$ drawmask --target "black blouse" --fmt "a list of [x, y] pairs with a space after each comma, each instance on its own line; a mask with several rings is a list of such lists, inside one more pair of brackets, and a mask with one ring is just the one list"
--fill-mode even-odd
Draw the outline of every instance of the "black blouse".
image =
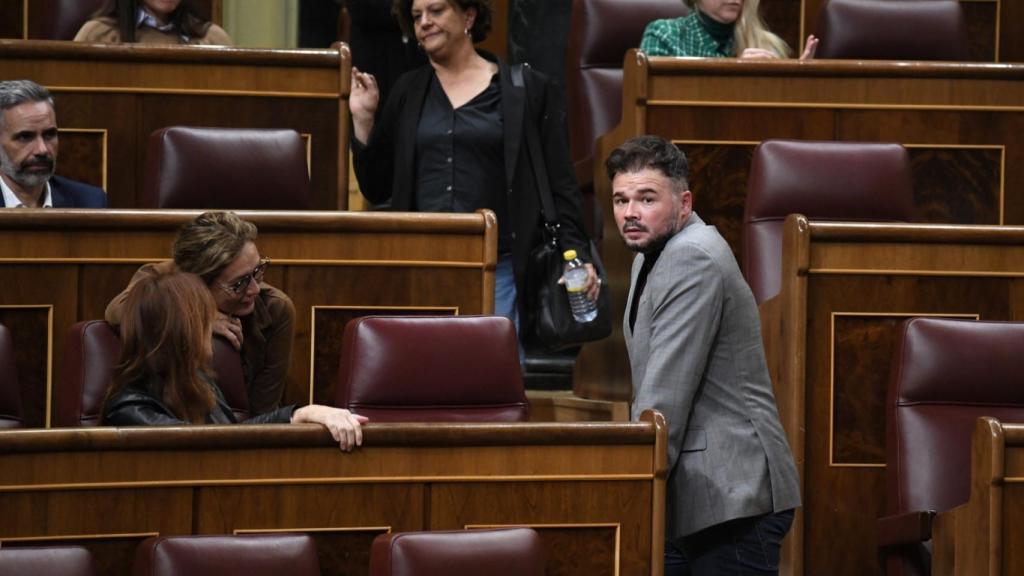
[[432, 78], [421, 113], [416, 135], [416, 206], [419, 211], [464, 213], [486, 208], [495, 211], [499, 225], [499, 253], [511, 252], [511, 224], [505, 190], [504, 136], [499, 77], [495, 73], [486, 89], [462, 106], [454, 110], [436, 75]]

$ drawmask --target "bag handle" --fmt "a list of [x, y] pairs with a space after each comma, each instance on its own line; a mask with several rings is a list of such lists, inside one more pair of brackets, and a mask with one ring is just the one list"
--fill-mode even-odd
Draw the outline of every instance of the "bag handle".
[[514, 86], [524, 89], [524, 103], [525, 109], [524, 116], [525, 132], [530, 162], [533, 169], [546, 228], [556, 242], [560, 226], [547, 175], [546, 165], [540, 150], [539, 135], [536, 127], [530, 119], [529, 96], [526, 92], [523, 70], [524, 64], [516, 64], [511, 67], [512, 82]]

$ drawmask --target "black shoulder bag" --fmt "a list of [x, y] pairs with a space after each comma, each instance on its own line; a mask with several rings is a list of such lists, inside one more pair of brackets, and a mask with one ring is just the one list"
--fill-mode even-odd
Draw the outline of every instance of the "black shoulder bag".
[[[546, 166], [540, 149], [539, 132], [531, 119], [528, 93], [524, 97], [526, 104], [524, 129], [530, 161], [534, 173], [544, 221], [542, 234], [544, 241], [531, 250], [526, 279], [526, 317], [522, 325], [527, 340], [549, 350], [556, 350], [575, 346], [607, 337], [612, 329], [609, 289], [604, 268], [594, 242], [590, 241], [590, 253], [593, 264], [602, 283], [597, 305], [598, 315], [592, 322], [579, 323], [573, 317], [565, 286], [558, 283], [564, 272], [563, 250], [558, 238], [560, 225], [550, 188]], [[525, 88], [522, 64], [511, 67], [513, 85]]]

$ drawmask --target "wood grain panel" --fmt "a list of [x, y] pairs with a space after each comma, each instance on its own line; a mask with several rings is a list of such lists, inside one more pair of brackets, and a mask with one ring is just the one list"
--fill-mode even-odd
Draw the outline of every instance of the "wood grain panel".
[[60, 174], [65, 177], [106, 189], [106, 177], [109, 170], [106, 162], [107, 144], [106, 132], [100, 129], [77, 129], [61, 128], [59, 132], [58, 166]]
[[[650, 549], [650, 542], [636, 537], [643, 532], [641, 515], [633, 517], [629, 510], [642, 510], [649, 507], [652, 495], [644, 486], [631, 482], [588, 482], [562, 484], [555, 488], [534, 484], [521, 485], [514, 490], [507, 490], [495, 485], [473, 484], [434, 484], [431, 494], [432, 529], [456, 529], [468, 526], [485, 526], [519, 524], [540, 525], [555, 523], [569, 510], [575, 511], [576, 523], [583, 529], [589, 524], [606, 524], [613, 518], [626, 519], [619, 532], [623, 566], [619, 567], [622, 574], [645, 574], [651, 571], [651, 564], [629, 562], [624, 558], [638, 558], [635, 552]], [[590, 529], [582, 535], [574, 529], [573, 538], [582, 538], [572, 546], [559, 548], [561, 562], [548, 561], [546, 572], [550, 574], [565, 574], [577, 571], [580, 565], [562, 563], [572, 558], [584, 557], [595, 552], [594, 547], [609, 537], [610, 528]], [[605, 553], [593, 557], [581, 566], [588, 566], [586, 573], [615, 574], [614, 558]], [[556, 544], [554, 538], [547, 546]]]
[[796, 574], [878, 574], [876, 521], [884, 511], [885, 469], [877, 465], [884, 459], [884, 407], [894, 324], [902, 316], [915, 314], [965, 316], [989, 320], [1020, 320], [1024, 305], [1024, 228], [1008, 226], [889, 225], [809, 222], [798, 215], [786, 220], [783, 259], [783, 286], [779, 297], [762, 306], [765, 338], [782, 418], [804, 482], [804, 503], [792, 535], [801, 542]]
[[50, 341], [50, 320], [51, 308], [47, 306], [8, 306], [0, 305], [0, 323], [7, 327], [15, 343], [15, 365], [20, 391], [23, 414], [23, 426], [31, 428], [45, 427], [47, 423], [47, 404], [50, 387], [47, 369], [49, 365]]
[[[290, 294], [297, 311], [292, 360], [284, 402], [306, 404], [311, 399], [311, 373], [332, 374], [337, 371], [338, 337], [321, 334], [322, 354], [313, 356], [313, 308], [342, 306], [481, 314], [493, 312], [494, 269], [496, 257], [496, 226], [492, 212], [467, 215], [383, 214], [334, 212], [242, 213], [242, 217], [251, 220], [260, 228], [259, 246], [262, 253], [274, 259], [266, 280]], [[45, 390], [49, 372], [57, 382], [65, 332], [74, 322], [102, 318], [107, 303], [125, 287], [141, 264], [165, 260], [179, 228], [199, 213], [186, 211], [51, 210], [35, 212], [0, 212], [0, 276], [10, 283], [0, 294], [0, 306], [53, 306], [52, 358], [47, 359], [48, 326], [46, 316], [29, 315], [19, 327], [11, 326], [16, 348], [26, 350], [18, 372], [32, 406], [30, 421], [35, 425], [44, 425], [47, 411]]]
[[316, 425], [212, 426], [16, 431], [0, 432], [0, 504], [5, 514], [0, 543], [58, 539], [87, 545], [113, 573], [123, 573], [123, 551], [88, 544], [97, 537], [136, 537], [141, 534], [220, 534], [310, 530], [318, 545], [325, 573], [366, 574], [370, 540], [381, 532], [468, 527], [472, 524], [538, 525], [548, 545], [550, 574], [615, 574], [616, 559], [624, 576], [657, 573], [653, 560], [661, 561], [663, 533], [659, 520], [664, 507], [664, 466], [666, 431], [662, 416], [647, 412], [642, 422], [569, 424], [367, 424], [362, 448], [342, 454], [326, 430]]
[[921, 222], [967, 224], [1002, 224], [1003, 177], [1002, 148], [938, 148], [912, 146], [908, 150], [913, 181], [915, 212]]
[[[346, 209], [348, 194], [348, 172], [337, 168], [348, 163], [348, 79], [351, 64], [347, 46], [326, 50], [264, 50], [235, 48], [132, 45], [88, 45], [68, 42], [0, 40], [0, 63], [7, 77], [28, 77], [48, 87], [55, 96], [60, 127], [106, 129], [108, 136], [108, 194], [111, 207], [135, 208], [142, 189], [147, 137], [156, 129], [172, 125], [252, 128], [289, 128], [311, 136], [311, 186], [314, 208], [325, 210]], [[92, 160], [79, 142], [70, 142], [62, 148], [69, 174], [90, 174], [98, 169], [80, 165]]]
[[24, 0], [0, 0], [0, 34], [0, 38], [22, 38], [24, 33]]

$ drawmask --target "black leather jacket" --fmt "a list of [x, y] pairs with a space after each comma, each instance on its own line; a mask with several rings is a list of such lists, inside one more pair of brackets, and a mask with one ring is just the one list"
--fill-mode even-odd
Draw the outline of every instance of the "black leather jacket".
[[[103, 425], [114, 426], [187, 425], [190, 423], [180, 419], [162, 402], [141, 388], [135, 387], [128, 387], [115, 396], [108, 399], [104, 407]], [[220, 389], [215, 384], [209, 383], [216, 396], [216, 404], [206, 419], [206, 424], [233, 424], [239, 422], [232, 410], [227, 404]], [[289, 423], [296, 406], [290, 405], [244, 420], [242, 424], [260, 424]]]

